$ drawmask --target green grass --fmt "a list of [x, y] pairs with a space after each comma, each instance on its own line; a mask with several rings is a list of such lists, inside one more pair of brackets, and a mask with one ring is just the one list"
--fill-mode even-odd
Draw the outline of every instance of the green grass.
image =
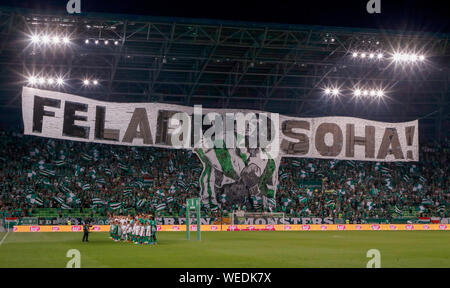
[[[81, 253], [81, 267], [357, 267], [364, 268], [369, 260], [366, 256], [368, 249], [378, 249], [381, 253], [381, 267], [450, 267], [450, 233], [443, 231], [318, 231], [302, 232], [243, 231], [239, 232], [204, 232], [200, 243], [194, 240], [186, 241], [184, 232], [158, 232], [159, 244], [155, 246], [144, 246], [126, 243], [116, 243], [108, 238], [108, 233], [90, 233], [90, 243], [81, 243], [82, 233], [9, 233], [6, 239], [0, 247], [0, 267], [65, 267], [67, 262], [66, 253], [69, 249], [78, 249]], [[0, 242], [5, 234], [0, 232]], [[192, 239], [195, 239], [195, 233], [191, 233]]]

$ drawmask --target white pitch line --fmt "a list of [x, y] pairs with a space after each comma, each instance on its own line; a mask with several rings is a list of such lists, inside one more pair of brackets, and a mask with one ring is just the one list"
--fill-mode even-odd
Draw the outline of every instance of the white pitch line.
[[0, 246], [1, 246], [8, 235], [9, 234], [9, 230], [0, 242]]

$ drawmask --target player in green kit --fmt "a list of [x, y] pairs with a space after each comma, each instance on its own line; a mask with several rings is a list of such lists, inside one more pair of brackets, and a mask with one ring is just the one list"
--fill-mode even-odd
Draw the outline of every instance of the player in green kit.
[[153, 215], [151, 215], [150, 219], [152, 219], [148, 222], [150, 222], [151, 230], [151, 235], [150, 244], [157, 244], [156, 234], [157, 230], [157, 226], [156, 221]]

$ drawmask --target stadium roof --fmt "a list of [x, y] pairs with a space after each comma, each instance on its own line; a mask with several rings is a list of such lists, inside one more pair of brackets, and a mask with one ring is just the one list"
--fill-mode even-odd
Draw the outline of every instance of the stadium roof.
[[[48, 77], [62, 76], [66, 82], [64, 86], [47, 88], [97, 99], [119, 102], [162, 102], [188, 105], [201, 104], [207, 107], [256, 109], [303, 117], [334, 116], [351, 116], [374, 120], [397, 122], [421, 118], [421, 138], [432, 137], [436, 139], [448, 135], [450, 125], [449, 72], [449, 35], [400, 31], [263, 23], [257, 23], [90, 13], [74, 16], [66, 14], [0, 7], [0, 109], [2, 126], [21, 124], [20, 99], [21, 87], [27, 84], [27, 76]], [[31, 35], [68, 35], [71, 43], [67, 45], [31, 45]], [[381, 98], [355, 97], [353, 91], [357, 89], [382, 89], [385, 95]], [[391, 61], [394, 52], [426, 56], [424, 61]], [[339, 96], [323, 95], [326, 88], [339, 88]], [[98, 79], [99, 86], [84, 86], [82, 79]], [[382, 55], [382, 59], [369, 59], [370, 53]], [[359, 58], [363, 52], [367, 54], [364, 59]]]

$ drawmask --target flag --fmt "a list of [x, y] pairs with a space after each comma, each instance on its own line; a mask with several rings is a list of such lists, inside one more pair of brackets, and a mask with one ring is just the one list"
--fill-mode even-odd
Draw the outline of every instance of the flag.
[[31, 194], [31, 193], [26, 196], [26, 198], [27, 202], [31, 204], [35, 204], [39, 206], [42, 206], [43, 205], [43, 201], [37, 196], [35, 194]]
[[349, 180], [345, 183], [353, 189], [351, 190], [355, 190], [354, 180], [353, 182], [353, 180]]
[[110, 208], [114, 209], [112, 210], [120, 209], [122, 207], [122, 203], [120, 202], [115, 202], [113, 203], [109, 203]]
[[105, 204], [103, 200], [99, 198], [93, 198], [92, 201], [94, 205], [101, 205]]
[[147, 201], [144, 199], [140, 199], [136, 204], [136, 206], [140, 208], [141, 206], [142, 208], [143, 204]]
[[90, 189], [90, 185], [88, 182], [86, 185], [85, 183], [82, 187], [82, 190], [85, 191]]
[[161, 211], [165, 209], [166, 209], [166, 204], [164, 203], [160, 203], [162, 204], [159, 204], [155, 206], [156, 210], [157, 211]]
[[292, 201], [292, 200], [286, 197], [282, 199], [283, 204], [286, 208]]
[[86, 161], [92, 161], [93, 158], [91, 158], [93, 157], [83, 152], [80, 154], [81, 159], [85, 160]]
[[307, 198], [300, 195], [298, 195], [298, 199], [299, 203], [307, 203], [308, 199]]

